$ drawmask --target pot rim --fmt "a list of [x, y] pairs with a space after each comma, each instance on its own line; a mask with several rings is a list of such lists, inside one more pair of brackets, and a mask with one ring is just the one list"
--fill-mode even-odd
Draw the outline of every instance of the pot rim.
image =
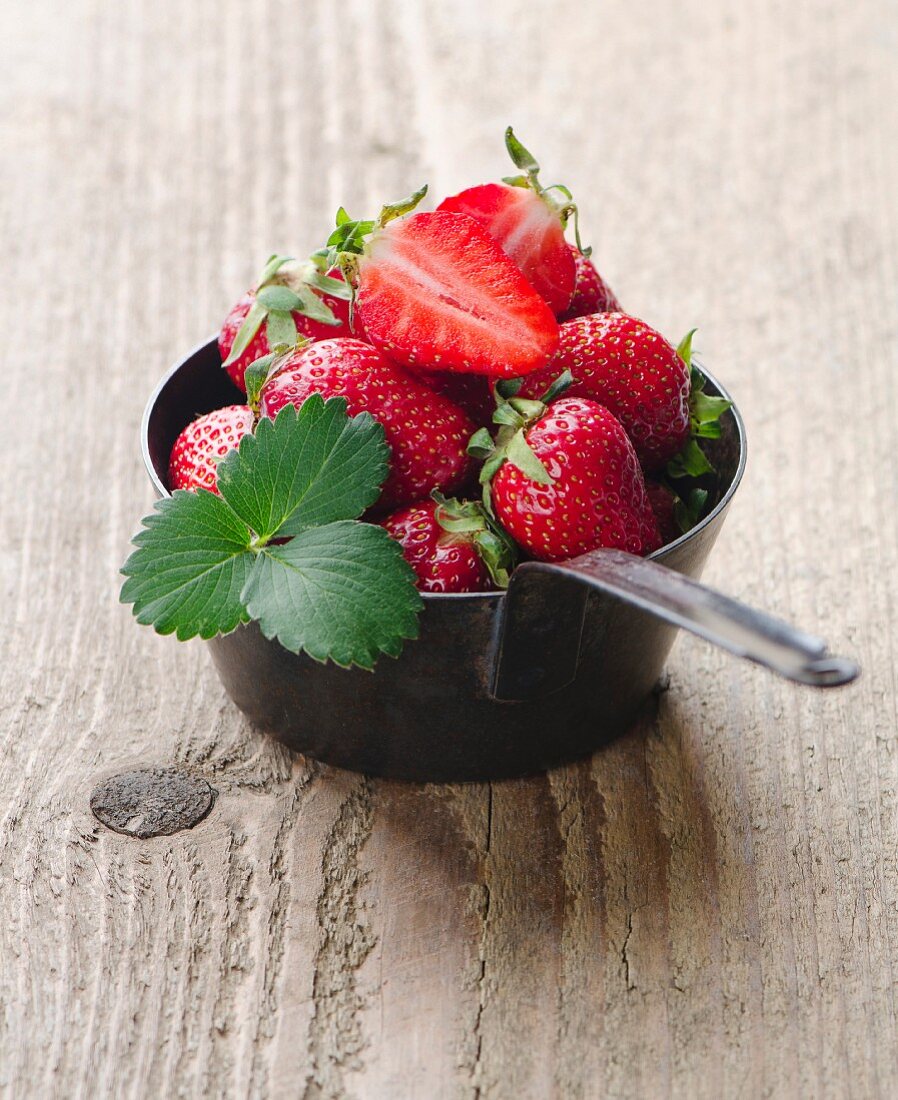
[[[740, 412], [728, 390], [699, 361], [695, 361], [697, 367], [722, 397], [730, 401], [731, 405], [727, 412], [733, 415], [739, 446], [739, 459], [731, 482], [713, 509], [692, 529], [648, 555], [647, 560], [660, 559], [674, 549], [680, 547], [695, 537], [714, 520], [727, 506], [738, 488], [744, 474], [747, 458], [747, 443], [745, 425]], [[170, 380], [183, 366], [185, 362], [217, 342], [217, 334], [198, 344], [167, 370], [154, 387], [145, 406], [141, 422], [141, 448], [144, 464], [154, 488], [160, 497], [170, 497], [171, 493], [159, 477], [152, 460], [149, 448], [149, 423], [156, 404], [163, 390]], [[420, 593], [425, 601], [442, 600], [500, 600], [506, 595], [504, 591], [464, 593]]]

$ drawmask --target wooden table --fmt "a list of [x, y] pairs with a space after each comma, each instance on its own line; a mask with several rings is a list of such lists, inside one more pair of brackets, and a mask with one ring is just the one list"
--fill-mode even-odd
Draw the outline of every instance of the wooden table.
[[[898, 731], [896, 727], [898, 268], [898, 10], [887, 0], [547, 3], [280, 2], [7, 2], [2, 97], [3, 426], [0, 831], [0, 1094], [15, 1097], [305, 1097], [894, 1096], [898, 1087]], [[670, 686], [650, 720], [594, 759], [527, 782], [427, 788], [368, 780], [293, 758], [248, 726], [223, 694], [203, 646], [154, 636], [117, 603], [118, 567], [152, 494], [138, 455], [138, 423], [149, 388], [177, 354], [210, 333], [271, 250], [315, 247], [341, 202], [359, 216], [429, 180], [436, 195], [506, 172], [501, 131], [508, 121], [580, 198], [598, 262], [627, 306], [675, 338], [696, 323], [703, 358], [735, 392], [749, 426], [750, 468], [705, 579], [735, 595], [818, 631], [865, 667], [854, 689], [815, 695], [683, 637], [669, 660]], [[100, 778], [142, 763], [179, 766], [206, 777], [219, 793], [213, 813], [196, 829], [145, 842], [104, 830], [89, 813], [88, 796]]]

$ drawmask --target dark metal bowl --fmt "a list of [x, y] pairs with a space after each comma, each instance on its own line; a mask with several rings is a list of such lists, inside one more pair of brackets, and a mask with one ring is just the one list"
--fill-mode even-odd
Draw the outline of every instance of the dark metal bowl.
[[[374, 672], [346, 670], [289, 652], [250, 623], [207, 643], [226, 691], [255, 724], [295, 750], [333, 765], [376, 775], [428, 781], [484, 780], [539, 772], [591, 752], [627, 729], [660, 675], [678, 625], [801, 682], [828, 686], [854, 678], [856, 666], [827, 655], [824, 643], [694, 583], [699, 578], [744, 471], [746, 456], [744, 424], [734, 405], [722, 418], [723, 436], [709, 444], [718, 473], [717, 504], [694, 529], [644, 560], [616, 551], [597, 551], [559, 566], [527, 562], [516, 570], [507, 593], [425, 595], [418, 640], [407, 643], [399, 659], [381, 657]], [[168, 372], [149, 399], [142, 425], [143, 458], [158, 494], [167, 495], [167, 460], [177, 434], [196, 416], [245, 399], [222, 369], [215, 339], [195, 349]], [[729, 395], [708, 375], [708, 392]]]

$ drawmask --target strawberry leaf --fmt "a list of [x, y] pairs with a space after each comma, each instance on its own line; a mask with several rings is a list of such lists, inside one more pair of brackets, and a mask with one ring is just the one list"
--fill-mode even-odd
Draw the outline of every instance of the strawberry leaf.
[[351, 419], [347, 417], [345, 400], [337, 397], [326, 402], [317, 394], [306, 399], [298, 413], [291, 404], [282, 408], [275, 421], [262, 417], [253, 434], [243, 436], [238, 449], [227, 454], [218, 467], [218, 488], [225, 500], [263, 542], [337, 520], [354, 519], [375, 501], [387, 474], [389, 453], [382, 426], [365, 412]]
[[155, 503], [154, 512], [143, 519], [144, 528], [133, 540], [136, 548], [121, 570], [127, 578], [121, 590], [121, 602], [130, 603], [139, 624], [152, 624], [160, 634], [176, 633], [180, 641], [196, 636], [207, 638], [231, 631], [248, 617], [240, 596], [253, 564], [250, 529], [221, 498], [203, 488], [195, 493], [180, 491]]
[[667, 463], [666, 470], [667, 476], [672, 478], [695, 477], [714, 472], [714, 469], [695, 439], [690, 439], [680, 453], [676, 455]]
[[278, 284], [270, 284], [258, 290], [256, 296], [256, 300], [269, 311], [284, 311], [289, 312], [298, 308], [300, 304], [300, 300], [296, 293], [286, 286]]
[[348, 301], [351, 297], [351, 289], [344, 280], [331, 277], [317, 270], [310, 270], [306, 275], [306, 282], [311, 286], [332, 297]]
[[[380, 652], [398, 655], [405, 639], [417, 636], [416, 616], [422, 606], [413, 571], [384, 529], [354, 520], [375, 499], [387, 472], [388, 451], [382, 427], [366, 413], [349, 419], [342, 399], [327, 401], [313, 394], [298, 411], [287, 405], [274, 421], [266, 419], [218, 464], [218, 496], [208, 491], [177, 492], [157, 504], [133, 542], [136, 548], [123, 567], [122, 602], [131, 603], [138, 621], [182, 639], [228, 633], [254, 616], [265, 634], [297, 653], [304, 649], [317, 660], [371, 668]], [[276, 356], [253, 364], [260, 377], [275, 365]], [[278, 546], [268, 543], [274, 535], [295, 537]]]
[[686, 494], [685, 499], [677, 495], [674, 505], [674, 517], [681, 532], [686, 533], [694, 527], [702, 517], [710, 495], [706, 489], [694, 488]]
[[351, 521], [341, 521], [303, 531], [285, 545], [267, 546], [259, 556], [242, 594], [248, 610], [267, 638], [274, 638], [293, 652], [303, 651], [318, 661], [331, 660], [342, 667], [358, 666], [370, 670], [380, 652], [398, 657], [404, 640], [418, 636], [417, 615], [423, 605], [415, 584], [414, 572], [402, 556], [401, 548], [382, 527]]
[[239, 359], [256, 335], [267, 316], [267, 311], [258, 301], [254, 301], [251, 306], [240, 328], [237, 333], [229, 354], [222, 366], [227, 367]]
[[299, 302], [296, 308], [302, 314], [320, 323], [337, 327], [341, 324], [340, 320], [336, 317], [330, 307], [308, 286], [303, 285], [298, 288]]
[[266, 335], [269, 347], [273, 348], [279, 345], [291, 346], [296, 343], [298, 332], [292, 315], [290, 311], [273, 310], [268, 316], [266, 323]]
[[285, 264], [293, 262], [293, 257], [285, 255], [276, 254], [272, 254], [269, 258], [258, 280], [258, 286], [262, 287], [269, 283]]
[[507, 445], [505, 453], [506, 460], [516, 467], [526, 476], [539, 484], [550, 486], [555, 483], [543, 464], [530, 447], [526, 440], [524, 431], [522, 430], [514, 433]]

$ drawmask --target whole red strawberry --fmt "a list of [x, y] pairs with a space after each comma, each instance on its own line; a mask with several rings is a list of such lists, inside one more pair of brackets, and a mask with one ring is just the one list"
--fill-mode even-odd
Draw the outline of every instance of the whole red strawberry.
[[[565, 560], [601, 547], [614, 547], [642, 556], [661, 546], [660, 534], [646, 492], [645, 484], [636, 454], [621, 424], [607, 409], [592, 400], [565, 396], [546, 405], [513, 397], [506, 403], [518, 416], [518, 425], [507, 409], [494, 452], [488, 456], [481, 477], [486, 482], [494, 514], [508, 533], [533, 557], [547, 561]], [[475, 436], [471, 447], [477, 454], [479, 437]]]
[[188, 425], [178, 436], [172, 449], [169, 460], [168, 487], [173, 491], [178, 489], [193, 490], [204, 488], [217, 493], [217, 464], [231, 450], [237, 447], [241, 438], [253, 430], [254, 414], [248, 406], [232, 405], [201, 416]]
[[664, 544], [671, 542], [678, 538], [682, 532], [676, 518], [676, 510], [677, 496], [670, 488], [653, 479], [646, 478], [646, 489], [650, 504], [658, 524], [660, 534]]
[[492, 417], [495, 406], [489, 379], [480, 375], [415, 370], [409, 368], [417, 379], [438, 393], [442, 394], [465, 411], [478, 428], [492, 425]]
[[449, 532], [439, 523], [438, 510], [442, 507], [436, 500], [427, 500], [395, 512], [382, 521], [382, 525], [402, 547], [403, 555], [418, 575], [418, 589], [428, 592], [474, 592], [491, 588], [488, 571], [478, 551], [472, 534], [468, 532]]
[[624, 313], [610, 312], [581, 317], [562, 323], [559, 349], [549, 367], [525, 379], [520, 392], [522, 396], [536, 397], [559, 375], [567, 369], [575, 379], [567, 394], [591, 398], [607, 407], [624, 426], [645, 469], [652, 470], [661, 467], [684, 447], [690, 437], [690, 367], [674, 347], [662, 335], [640, 320]]
[[228, 374], [238, 387], [245, 392], [244, 373], [249, 364], [270, 352], [276, 344], [293, 345], [299, 336], [314, 341], [341, 336], [364, 336], [361, 326], [355, 318], [350, 326], [349, 288], [340, 286], [343, 282], [342, 273], [337, 269], [323, 276], [312, 263], [299, 265], [289, 257], [273, 256], [263, 272], [257, 287], [243, 295], [230, 310], [219, 333], [218, 342], [222, 361]]
[[447, 492], [463, 483], [470, 469], [465, 447], [475, 427], [463, 411], [443, 396], [425, 386], [370, 345], [354, 339], [340, 338], [315, 343], [286, 355], [280, 362], [278, 372], [263, 386], [261, 397], [261, 414], [274, 418], [282, 407], [290, 402], [298, 408], [314, 392], [326, 398], [344, 396], [350, 416], [367, 411], [382, 424], [391, 453], [391, 467], [378, 507], [393, 508], [424, 499], [435, 489]]
[[357, 290], [357, 309], [369, 341], [404, 366], [426, 370], [464, 372], [496, 377], [519, 377], [545, 366], [557, 348], [558, 325], [552, 312], [497, 243], [472, 217], [439, 211], [399, 217], [419, 202], [426, 188], [404, 202], [384, 208], [377, 222], [351, 221], [342, 209], [338, 214], [338, 225], [328, 242], [328, 262], [340, 264]]
[[506, 131], [506, 146], [514, 164], [525, 174], [506, 179], [504, 183], [489, 183], [469, 188], [442, 201], [437, 210], [466, 214], [478, 221], [496, 240], [554, 312], [559, 314], [569, 307], [574, 292], [577, 273], [573, 253], [563, 234], [569, 216], [577, 213], [568, 189], [558, 186], [543, 188], [538, 181], [539, 165], [528, 150], [519, 142], [510, 126]]
[[576, 281], [573, 295], [568, 306], [559, 316], [560, 322], [601, 312], [621, 311], [621, 306], [616, 296], [598, 272], [589, 255], [584, 255], [575, 245], [569, 245], [576, 269]]

